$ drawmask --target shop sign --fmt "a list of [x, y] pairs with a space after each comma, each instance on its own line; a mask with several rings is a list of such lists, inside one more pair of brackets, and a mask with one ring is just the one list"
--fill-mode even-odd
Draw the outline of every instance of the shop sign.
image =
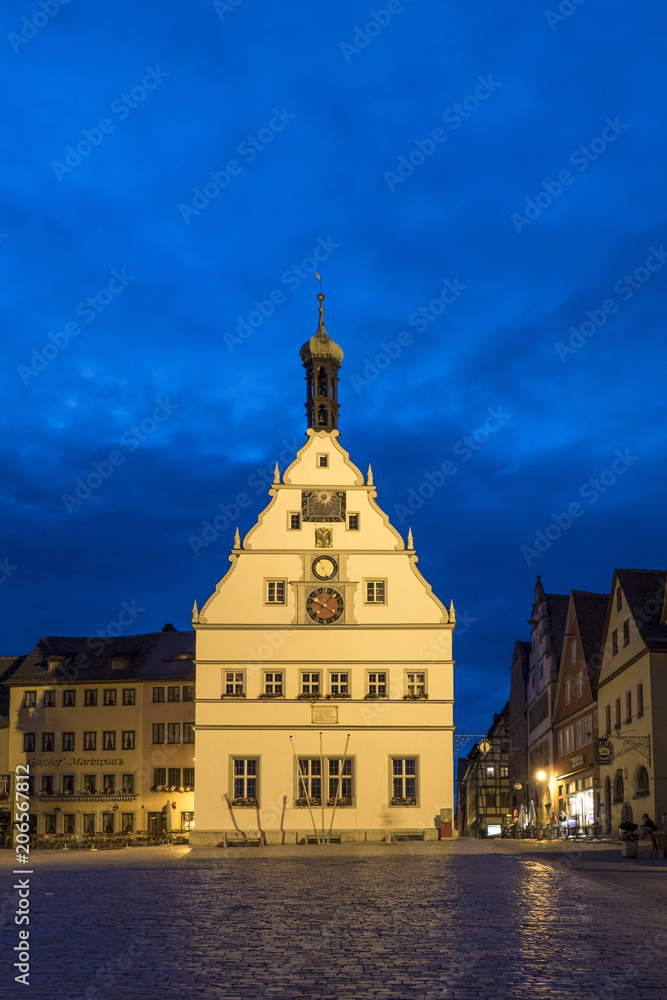
[[513, 786], [514, 790], [518, 790], [517, 791], [522, 789], [522, 783], [520, 782], [515, 782]]
[[594, 760], [596, 764], [604, 766], [609, 766], [613, 764], [614, 760], [614, 749], [611, 740], [603, 738], [597, 740], [593, 752]]
[[486, 754], [490, 751], [492, 747], [490, 741], [485, 739], [479, 743], [479, 748], [481, 753]]

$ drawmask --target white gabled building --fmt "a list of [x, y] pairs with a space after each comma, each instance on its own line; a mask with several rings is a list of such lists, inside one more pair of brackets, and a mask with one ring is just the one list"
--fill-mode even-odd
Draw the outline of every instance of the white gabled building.
[[197, 777], [195, 847], [256, 839], [269, 844], [327, 839], [380, 840], [391, 834], [432, 838], [452, 836], [453, 782], [453, 604], [448, 611], [420, 574], [410, 533], [406, 543], [378, 506], [370, 467], [366, 480], [339, 443], [337, 387], [342, 351], [325, 332], [321, 294], [318, 332], [300, 349], [308, 385], [306, 442], [281, 478], [277, 469], [270, 502], [242, 543], [237, 533], [229, 570], [199, 613], [195, 604]]

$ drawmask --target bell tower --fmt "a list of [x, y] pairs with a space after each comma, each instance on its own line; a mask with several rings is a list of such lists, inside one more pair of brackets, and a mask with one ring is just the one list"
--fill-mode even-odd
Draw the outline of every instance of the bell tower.
[[301, 347], [300, 354], [306, 372], [307, 400], [305, 406], [307, 413], [308, 427], [317, 430], [331, 431], [338, 429], [338, 402], [337, 398], [338, 374], [343, 357], [343, 350], [328, 336], [324, 323], [324, 311], [323, 302], [325, 297], [320, 291], [318, 295], [319, 305], [319, 325], [316, 334]]

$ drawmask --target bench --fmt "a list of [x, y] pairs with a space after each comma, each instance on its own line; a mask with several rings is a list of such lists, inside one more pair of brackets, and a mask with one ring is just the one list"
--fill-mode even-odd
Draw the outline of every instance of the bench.
[[236, 847], [255, 846], [260, 847], [264, 845], [264, 837], [261, 831], [236, 831], [233, 833], [224, 834], [224, 847]]

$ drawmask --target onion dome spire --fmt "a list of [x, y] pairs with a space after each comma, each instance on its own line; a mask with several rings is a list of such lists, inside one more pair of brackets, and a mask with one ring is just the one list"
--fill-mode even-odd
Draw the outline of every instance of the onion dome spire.
[[331, 431], [338, 428], [338, 405], [337, 396], [338, 374], [343, 357], [343, 352], [339, 345], [329, 337], [325, 327], [323, 302], [325, 297], [320, 291], [317, 297], [319, 301], [319, 324], [316, 334], [303, 345], [300, 351], [300, 357], [306, 370], [307, 400], [305, 406], [307, 413], [308, 427], [317, 430]]

